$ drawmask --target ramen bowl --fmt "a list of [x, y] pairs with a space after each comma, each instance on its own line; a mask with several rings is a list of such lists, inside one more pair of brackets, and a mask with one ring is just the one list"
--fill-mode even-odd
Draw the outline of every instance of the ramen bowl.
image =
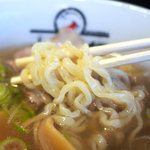
[[104, 0], [98, 1], [100, 0], [62, 0], [64, 1], [55, 0], [55, 2], [47, 0], [41, 1], [43, 0], [36, 1], [24, 0], [20, 1], [16, 0], [9, 0], [5, 1], [1, 0], [0, 3], [0, 23], [1, 21], [0, 30], [0, 49], [6, 49], [11, 47], [15, 47], [32, 44], [38, 41], [47, 40], [54, 36], [60, 28], [68, 26], [75, 22], [74, 30], [83, 37], [84, 40], [91, 45], [97, 45], [123, 41], [136, 39], [150, 37], [150, 32], [149, 28], [150, 24], [150, 10], [146, 9], [125, 3]]

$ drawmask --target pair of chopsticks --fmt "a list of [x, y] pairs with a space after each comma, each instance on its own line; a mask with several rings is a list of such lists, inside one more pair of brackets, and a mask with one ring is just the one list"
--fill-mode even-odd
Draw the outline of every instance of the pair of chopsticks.
[[[106, 68], [117, 67], [123, 65], [132, 64], [146, 61], [150, 60], [150, 50], [140, 51], [142, 52], [137, 52], [134, 50], [141, 50], [143, 49], [150, 48], [150, 38], [144, 38], [146, 39], [142, 39], [136, 40], [123, 42], [110, 44], [100, 46], [90, 47], [89, 52], [89, 54], [94, 55], [104, 55], [115, 52], [116, 53], [129, 52], [133, 51], [133, 53], [131, 54], [122, 55], [118, 57], [116, 57], [105, 59], [99, 62], [102, 67]], [[15, 60], [15, 63], [18, 68], [22, 68], [28, 64], [29, 63], [34, 61], [33, 55], [29, 57], [19, 58]], [[22, 83], [20, 76], [16, 76], [18, 77], [12, 77], [11, 79], [11, 83], [13, 84], [17, 84]]]

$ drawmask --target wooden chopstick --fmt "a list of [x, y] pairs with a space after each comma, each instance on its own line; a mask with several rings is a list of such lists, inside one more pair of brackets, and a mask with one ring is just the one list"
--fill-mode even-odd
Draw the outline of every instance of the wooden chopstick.
[[17, 58], [15, 61], [15, 63], [18, 68], [22, 68], [28, 64], [29, 63], [33, 62], [34, 61], [34, 57], [32, 56], [27, 57]]
[[136, 40], [128, 41], [117, 43], [108, 44], [100, 46], [98, 46], [90, 47], [90, 54], [95, 55], [103, 55], [115, 52], [118, 53], [130, 51], [143, 49], [148, 48], [150, 48], [150, 38], [143, 38], [145, 39], [140, 39]]
[[20, 76], [14, 76], [16, 77], [12, 77], [10, 80], [10, 82], [12, 85], [17, 84], [21, 84], [22, 82], [22, 80]]
[[[117, 57], [109, 58], [102, 60], [99, 62], [100, 64], [103, 68], [107, 68], [118, 67], [118, 66], [130, 64], [137, 63], [150, 60], [150, 50], [148, 50], [146, 51], [133, 53], [133, 54], [122, 55]], [[17, 77], [12, 77], [11, 80], [11, 84], [18, 84], [22, 83], [21, 77], [19, 76], [15, 76]], [[32, 80], [31, 76], [30, 75], [29, 79]]]
[[[110, 53], [116, 52], [120, 53], [123, 52], [127, 51], [126, 52], [140, 49], [149, 48], [150, 48], [150, 38], [144, 38], [146, 39], [142, 39], [136, 40], [128, 41], [117, 43], [110, 44], [99, 46], [90, 47], [90, 49], [89, 54], [94, 55], [104, 55]], [[18, 68], [22, 68], [28, 64], [29, 63], [34, 61], [34, 60], [33, 56], [29, 56], [31, 57], [25, 57], [16, 59], [15, 62], [15, 63]]]
[[148, 51], [139, 52], [130, 54], [124, 55], [117, 57], [110, 58], [102, 60], [99, 62], [102, 67], [107, 68], [117, 67], [123, 65], [132, 64], [146, 61], [150, 60], [150, 50], [146, 50]]

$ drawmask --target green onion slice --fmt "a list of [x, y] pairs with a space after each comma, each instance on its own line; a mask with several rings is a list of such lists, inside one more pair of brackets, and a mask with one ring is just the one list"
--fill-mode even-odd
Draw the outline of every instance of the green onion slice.
[[146, 115], [150, 120], [150, 109], [149, 107], [146, 111]]
[[27, 150], [27, 146], [25, 142], [22, 140], [18, 138], [9, 138], [11, 137], [7, 138], [0, 143], [0, 150]]
[[0, 102], [1, 102], [7, 98], [10, 94], [9, 90], [5, 84], [1, 83], [0, 84]]
[[9, 68], [4, 65], [1, 64], [1, 60], [0, 62], [0, 81], [5, 81], [3, 80], [8, 81], [9, 81], [9, 76], [11, 75], [12, 77], [13, 74]]
[[23, 122], [27, 120], [28, 119], [33, 118], [31, 117], [35, 116], [35, 114], [34, 110], [30, 107], [24, 102], [22, 102], [22, 104], [15, 116], [15, 120], [19, 122]]
[[18, 132], [25, 134], [27, 132], [22, 128], [21, 127], [21, 123], [22, 123], [27, 120], [35, 116], [35, 111], [25, 102], [23, 92], [22, 94], [21, 90], [19, 86], [11, 86], [9, 83], [9, 79], [12, 74], [10, 70], [5, 65], [1, 64], [1, 60], [0, 63], [0, 109], [1, 109], [6, 113], [9, 115], [9, 122], [13, 122], [15, 127]]
[[3, 79], [5, 76], [5, 70], [4, 66], [0, 64], [0, 79]]
[[67, 134], [63, 134], [63, 135], [68, 141], [69, 137]]
[[23, 127], [16, 124], [14, 126], [17, 131], [22, 134], [27, 134], [27, 130], [23, 128]]

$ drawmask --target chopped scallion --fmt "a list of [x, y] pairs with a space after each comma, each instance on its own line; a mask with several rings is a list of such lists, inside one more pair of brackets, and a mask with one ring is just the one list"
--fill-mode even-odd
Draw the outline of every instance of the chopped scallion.
[[7, 138], [0, 143], [0, 150], [27, 150], [27, 146], [25, 142], [22, 140], [18, 138], [9, 138], [11, 137]]
[[7, 88], [5, 84], [1, 83], [0, 84], [0, 103], [9, 96], [10, 92], [9, 94], [9, 89]]
[[150, 120], [150, 109], [149, 107], [146, 111], [146, 115]]
[[15, 129], [20, 133], [22, 134], [26, 134], [28, 132], [21, 126], [15, 125]]
[[21, 133], [26, 133], [26, 132], [23, 128], [22, 129], [20, 124], [29, 119], [33, 117], [35, 114], [34, 110], [28, 106], [24, 99], [24, 96], [21, 91], [19, 86], [11, 86], [9, 83], [9, 79], [12, 74], [10, 70], [5, 66], [0, 63], [0, 109], [1, 109], [9, 115], [8, 123], [9, 122], [10, 122], [14, 123], [16, 130]]
[[63, 135], [68, 141], [69, 137], [67, 134], [63, 134]]

